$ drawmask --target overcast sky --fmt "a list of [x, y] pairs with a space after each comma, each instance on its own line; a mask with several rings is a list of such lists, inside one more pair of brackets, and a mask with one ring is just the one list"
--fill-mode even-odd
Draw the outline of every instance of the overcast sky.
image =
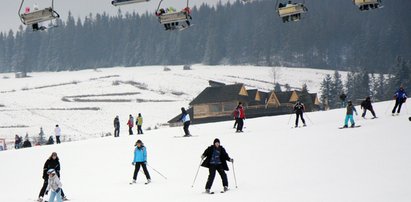
[[[111, 5], [111, 0], [55, 0], [55, 8], [60, 14], [63, 20], [66, 20], [68, 11], [72, 12], [73, 16], [82, 18], [90, 13], [96, 14], [106, 12], [110, 14], [117, 14], [118, 8]], [[21, 24], [17, 13], [21, 2], [20, 0], [0, 0], [0, 31], [3, 32], [11, 29], [16, 30]], [[134, 10], [138, 12], [153, 11], [156, 9], [160, 0], [151, 0], [150, 2], [121, 6], [121, 10], [125, 12]], [[33, 4], [37, 3], [40, 9], [51, 5], [51, 0], [25, 0], [25, 6], [29, 6], [32, 8]], [[182, 7], [186, 4], [186, 0], [163, 0], [163, 6], [172, 6], [177, 8]], [[196, 5], [200, 5], [204, 2], [210, 5], [214, 5], [219, 1], [224, 2], [231, 1], [229, 0], [190, 0], [190, 6]]]

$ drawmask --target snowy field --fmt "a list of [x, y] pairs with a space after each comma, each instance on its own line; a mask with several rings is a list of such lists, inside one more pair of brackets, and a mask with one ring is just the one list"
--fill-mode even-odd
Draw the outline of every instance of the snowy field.
[[[184, 71], [182, 66], [168, 66], [172, 71], [163, 71], [164, 66], [153, 66], [126, 68], [123, 67], [69, 72], [45, 73], [31, 73], [29, 78], [17, 79], [11, 74], [0, 74], [0, 138], [6, 138], [9, 143], [13, 142], [15, 133], [24, 136], [27, 132], [31, 137], [38, 136], [40, 127], [43, 127], [47, 137], [51, 135], [55, 125], [58, 124], [62, 127], [63, 139], [70, 140], [88, 139], [92, 137], [98, 137], [109, 132], [113, 133], [113, 119], [118, 114], [122, 125], [121, 135], [127, 135], [126, 123], [129, 114], [136, 115], [141, 112], [145, 122], [143, 128], [154, 128], [165, 123], [179, 113], [181, 107], [188, 107], [189, 102], [208, 86], [209, 79], [229, 84], [238, 83], [245, 83], [248, 89], [255, 88], [268, 91], [273, 89], [273, 68], [269, 67], [235, 66], [211, 66], [193, 65], [192, 70]], [[287, 83], [292, 87], [299, 88], [306, 82], [311, 92], [318, 92], [320, 88], [320, 83], [326, 74], [332, 74], [333, 71], [310, 69], [277, 67], [276, 70], [278, 82], [283, 85]], [[345, 72], [341, 73], [345, 78]]]
[[[398, 117], [383, 114], [387, 108], [392, 107], [392, 102], [376, 103], [375, 109], [379, 118], [374, 120], [365, 120], [355, 117], [360, 128], [350, 129], [338, 129], [343, 123], [345, 111], [341, 109], [307, 114], [308, 127], [292, 129], [288, 123], [289, 115], [251, 119], [245, 122], [245, 134], [234, 134], [231, 121], [209, 124], [196, 125], [191, 128], [192, 133], [199, 136], [190, 138], [173, 138], [182, 134], [181, 128], [166, 128], [150, 131], [141, 136], [122, 136], [116, 139], [112, 137], [73, 142], [63, 144], [0, 152], [0, 201], [14, 202], [35, 201], [42, 184], [42, 166], [52, 152], [56, 151], [59, 155], [62, 168], [61, 172], [64, 191], [71, 201], [86, 202], [136, 201], [153, 202], [163, 201], [172, 202], [232, 201], [247, 202], [303, 202], [411, 202], [411, 173], [410, 148], [411, 137], [409, 131], [411, 127], [406, 111]], [[222, 144], [233, 159], [238, 185], [236, 190], [232, 169], [228, 173], [231, 191], [223, 194], [218, 192], [222, 189], [221, 180], [217, 174], [212, 190], [217, 191], [216, 195], [207, 195], [203, 193], [208, 171], [201, 167], [195, 187], [191, 187], [203, 151], [216, 137], [220, 138]], [[142, 139], [148, 150], [148, 164], [169, 178], [165, 179], [149, 168], [154, 183], [144, 186], [145, 176], [140, 172], [137, 185], [128, 185], [132, 178], [133, 168], [131, 164], [134, 144], [137, 139]], [[55, 89], [56, 93], [42, 95], [49, 98], [62, 96], [61, 89]], [[98, 120], [99, 112], [95, 116], [81, 117], [83, 122]], [[89, 71], [85, 71], [79, 80], [85, 80]], [[90, 124], [89, 128], [97, 129], [101, 124]], [[197, 90], [186, 87], [181, 90], [192, 92]], [[158, 86], [166, 86], [165, 81], [159, 80]], [[111, 69], [109, 74], [119, 73], [118, 69]], [[193, 75], [182, 79], [196, 80]], [[52, 80], [64, 80], [53, 75]], [[75, 93], [70, 85], [68, 92]], [[39, 107], [46, 107], [39, 102]], [[204, 66], [203, 71], [209, 69]], [[105, 114], [111, 115], [108, 110]]]

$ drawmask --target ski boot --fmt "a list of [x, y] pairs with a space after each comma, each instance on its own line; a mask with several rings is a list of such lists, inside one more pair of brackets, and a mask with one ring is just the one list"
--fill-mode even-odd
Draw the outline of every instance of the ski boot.
[[343, 128], [348, 128], [348, 125], [344, 125]]
[[37, 201], [39, 202], [43, 202], [43, 197], [39, 197]]
[[229, 190], [230, 189], [226, 186], [224, 186], [224, 188], [223, 192], [225, 192]]
[[147, 179], [147, 182], [145, 183], [146, 185], [150, 183], [151, 183], [151, 179]]

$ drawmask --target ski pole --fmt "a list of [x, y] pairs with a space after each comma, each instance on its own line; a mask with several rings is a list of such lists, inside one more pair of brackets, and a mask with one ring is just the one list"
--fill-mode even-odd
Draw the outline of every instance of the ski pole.
[[387, 105], [386, 109], [384, 114], [387, 115], [388, 109], [393, 105]]
[[291, 124], [290, 123], [291, 118], [293, 114], [291, 113], [289, 117], [289, 119], [287, 125]]
[[234, 165], [234, 161], [232, 161], [233, 172], [234, 180], [235, 180], [235, 184], [236, 188], [238, 188], [237, 183], [237, 181], [235, 173]]
[[197, 170], [196, 174], [191, 187], [193, 188], [194, 185], [198, 175], [199, 171], [200, 168], [203, 160], [202, 158], [200, 161], [200, 163]]
[[305, 115], [312, 124], [315, 125], [307, 114], [305, 112]]
[[148, 164], [147, 164], [149, 167], [160, 175], [167, 180], [167, 177], [166, 177], [158, 171]]

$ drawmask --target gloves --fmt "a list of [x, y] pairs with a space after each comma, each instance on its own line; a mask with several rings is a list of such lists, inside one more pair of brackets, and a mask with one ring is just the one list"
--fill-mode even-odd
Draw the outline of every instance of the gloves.
[[135, 164], [135, 162], [132, 162], [133, 167]]
[[54, 191], [57, 193], [61, 191], [61, 188], [58, 188]]
[[201, 155], [201, 159], [204, 159], [206, 157], [203, 155]]
[[233, 163], [234, 161], [235, 160], [231, 158], [229, 161]]
[[45, 195], [47, 195], [49, 191], [47, 190], [46, 189]]

